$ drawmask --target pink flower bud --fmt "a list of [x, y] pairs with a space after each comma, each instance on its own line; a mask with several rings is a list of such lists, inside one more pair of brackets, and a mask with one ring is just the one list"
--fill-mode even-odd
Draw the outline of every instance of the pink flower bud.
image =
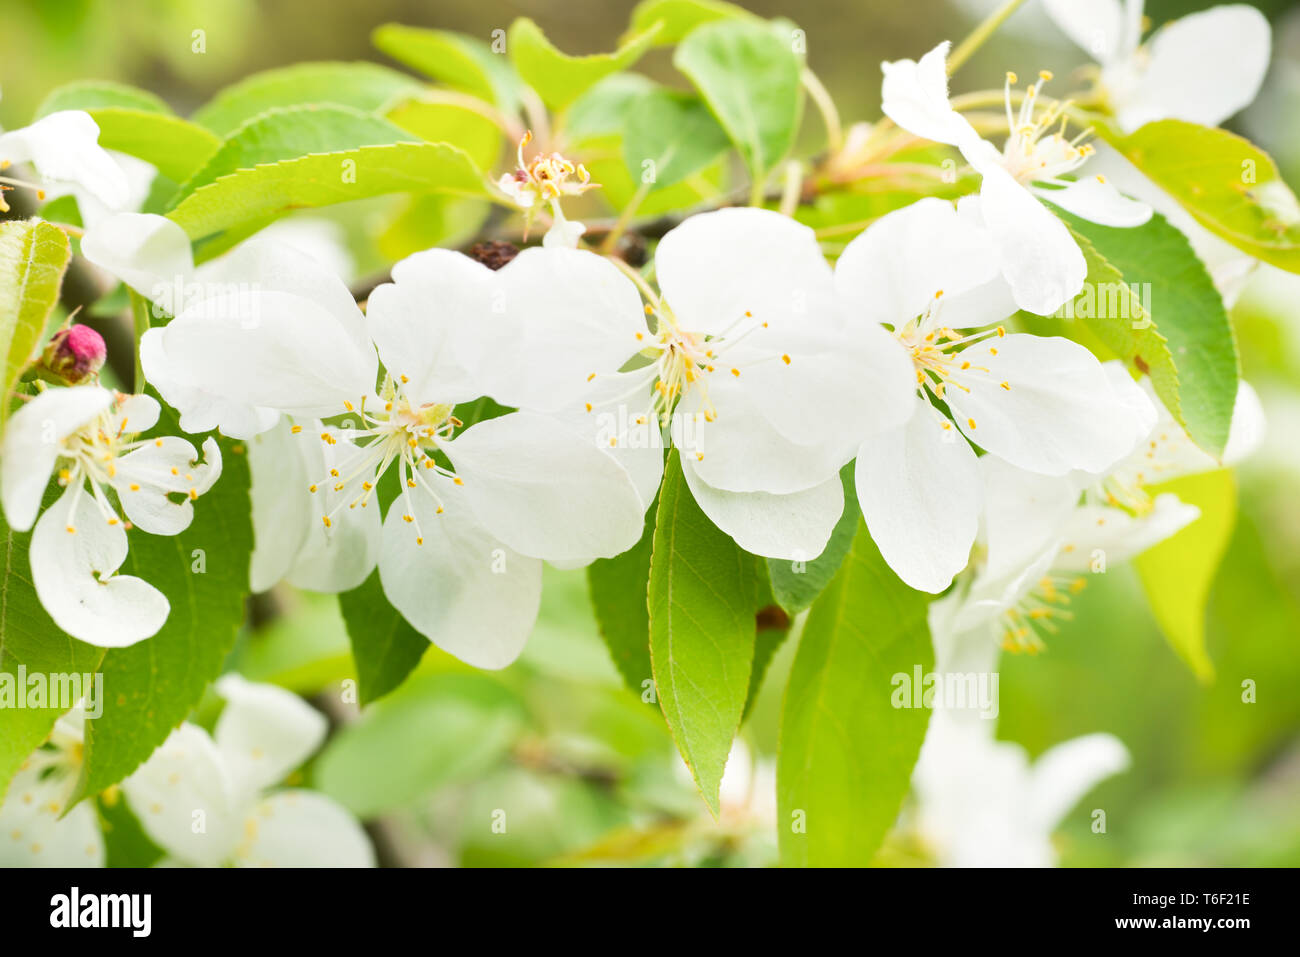
[[73, 325], [53, 335], [45, 349], [40, 362], [40, 371], [47, 373], [49, 378], [72, 385], [80, 384], [98, 373], [106, 358], [105, 342], [99, 333], [86, 325]]

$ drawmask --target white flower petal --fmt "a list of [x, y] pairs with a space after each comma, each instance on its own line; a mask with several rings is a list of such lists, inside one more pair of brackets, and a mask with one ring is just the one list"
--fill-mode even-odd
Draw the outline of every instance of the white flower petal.
[[1068, 37], [1100, 63], [1107, 64], [1130, 54], [1138, 38], [1126, 36], [1126, 19], [1119, 0], [1044, 0], [1045, 10]]
[[127, 555], [127, 535], [121, 524], [109, 525], [89, 494], [72, 486], [41, 517], [33, 531], [29, 554], [33, 583], [40, 602], [57, 625], [71, 636], [101, 647], [124, 647], [153, 636], [165, 623], [171, 606], [162, 593], [140, 578], [115, 574]]
[[1126, 561], [1170, 537], [1200, 517], [1200, 508], [1183, 502], [1173, 493], [1164, 493], [1155, 498], [1151, 512], [1136, 517], [1120, 508], [1100, 505], [1082, 506], [1075, 511], [1060, 533], [1061, 548], [1053, 563], [1054, 567], [1069, 571], [1091, 571], [1094, 558], [1103, 555], [1107, 564]]
[[92, 801], [82, 802], [62, 816], [67, 797], [76, 781], [68, 776], [76, 773], [70, 768], [64, 767], [51, 770], [34, 756], [13, 776], [0, 809], [0, 867], [103, 867], [105, 862], [105, 846]]
[[1268, 68], [1271, 50], [1271, 32], [1268, 21], [1257, 8], [1244, 4], [1227, 4], [1186, 16], [1161, 28], [1148, 44], [1149, 60], [1118, 104], [1119, 124], [1129, 132], [1148, 122], [1161, 119], [1178, 119], [1215, 127], [1249, 104], [1257, 94]]
[[[717, 413], [713, 422], [706, 421], [702, 393], [697, 388], [687, 395], [675, 414], [691, 424], [691, 441], [682, 442], [681, 453], [703, 481], [717, 489], [738, 492], [763, 492], [781, 495], [812, 489], [832, 478], [853, 455], [852, 446], [843, 441], [836, 443], [806, 444], [786, 438], [761, 411], [750, 392], [732, 376], [712, 374], [707, 395]], [[850, 441], [877, 424], [865, 416], [844, 439]], [[683, 423], [681, 434], [686, 438], [686, 427]]]
[[1063, 475], [1075, 468], [1100, 473], [1116, 463], [1131, 450], [1145, 423], [1115, 391], [1104, 368], [1086, 348], [1063, 338], [1015, 334], [989, 339], [962, 350], [961, 358], [972, 363], [970, 371], [954, 373], [945, 394], [959, 427], [977, 444], [1018, 467], [1048, 475]]
[[[331, 474], [332, 468], [345, 477], [356, 470], [358, 462], [367, 455], [365, 450], [343, 439], [329, 445], [320, 439], [324, 427], [318, 421], [305, 427], [295, 438], [308, 478], [308, 489], [314, 484], [318, 491], [309, 494], [311, 514], [305, 540], [286, 577], [289, 582], [299, 588], [329, 593], [347, 591], [362, 584], [374, 569], [378, 560], [381, 541], [381, 520], [378, 501], [373, 495], [367, 505], [350, 506], [361, 494], [358, 482], [352, 482], [339, 492], [334, 489], [339, 479]], [[323, 516], [330, 516], [329, 527], [324, 524]]]
[[[117, 460], [115, 476], [112, 482], [128, 519], [145, 532], [158, 535], [175, 535], [189, 527], [193, 518], [193, 498], [207, 490], [220, 474], [222, 461], [217, 443], [210, 438], [204, 442], [203, 461], [190, 443], [178, 437], [166, 436], [151, 441]], [[177, 494], [185, 496], [177, 502], [168, 496]]]
[[487, 531], [520, 554], [559, 561], [580, 561], [617, 555], [634, 545], [643, 533], [645, 504], [626, 469], [582, 433], [559, 420], [526, 412], [518, 412], [479, 422], [445, 445], [445, 450], [464, 483], [463, 496]]
[[254, 593], [264, 592], [287, 576], [303, 546], [315, 516], [304, 457], [290, 430], [290, 423], [283, 419], [274, 428], [253, 437], [247, 445], [252, 480], [251, 491], [254, 544], [250, 568], [250, 587]]
[[651, 377], [643, 370], [597, 377], [583, 396], [585, 403], [568, 411], [555, 413], [554, 417], [566, 423], [617, 461], [629, 474], [644, 506], [648, 509], [658, 491], [663, 472], [665, 448], [670, 440], [664, 438], [650, 400]]
[[1262, 404], [1254, 388], [1244, 380], [1240, 380], [1234, 406], [1228, 439], [1225, 446], [1222, 464], [1231, 465], [1239, 463], [1255, 452], [1263, 442], [1267, 425]]
[[67, 109], [48, 114], [27, 127], [0, 134], [0, 161], [16, 164], [30, 161], [44, 181], [82, 186], [110, 209], [121, 209], [126, 202], [129, 190], [126, 175], [105, 149], [98, 145], [99, 128], [87, 112]]
[[856, 491], [868, 529], [886, 562], [908, 586], [935, 594], [946, 589], [956, 574], [966, 567], [978, 529], [983, 489], [975, 453], [949, 423], [948, 428], [928, 407], [921, 407], [905, 426], [866, 439], [859, 450], [856, 466]]
[[1028, 792], [1024, 797], [1022, 809], [1034, 826], [1049, 834], [1062, 822], [1069, 811], [1102, 780], [1128, 768], [1130, 761], [1128, 751], [1120, 741], [1110, 734], [1096, 733], [1073, 739], [1048, 749], [1035, 761], [1030, 774]]
[[308, 790], [284, 790], [267, 797], [251, 809], [245, 820], [244, 839], [236, 850], [236, 865], [250, 867], [374, 867], [376, 863], [372, 846], [359, 822], [343, 807], [324, 795]]
[[507, 340], [506, 318], [492, 308], [502, 288], [491, 269], [461, 253], [440, 249], [432, 249], [409, 256], [393, 267], [394, 282], [379, 285], [368, 298], [366, 325], [387, 371], [396, 378], [405, 376], [404, 391], [417, 402], [457, 402], [477, 397], [490, 390], [491, 382], [480, 381], [482, 371]]
[[475, 319], [487, 334], [499, 333], [491, 342], [495, 355], [476, 372], [484, 393], [509, 406], [552, 413], [571, 406], [584, 390], [592, 373], [614, 373], [650, 341], [641, 300], [634, 284], [606, 259], [588, 251], [568, 248], [527, 248], [495, 274], [492, 309]]
[[948, 96], [946, 60], [951, 44], [946, 40], [922, 57], [919, 63], [909, 59], [883, 63], [882, 111], [900, 127], [918, 136], [945, 144], [959, 145], [978, 140], [979, 136], [967, 120], [951, 108]]
[[983, 177], [979, 209], [996, 246], [1003, 275], [1011, 286], [1015, 302], [1023, 309], [1041, 315], [1052, 314], [1081, 290], [1087, 273], [1085, 258], [1065, 225], [1000, 166], [988, 164], [979, 169]]
[[402, 520], [400, 507], [391, 507], [384, 525], [379, 570], [386, 597], [410, 624], [444, 650], [476, 668], [497, 669], [507, 666], [519, 656], [536, 620], [541, 595], [541, 561], [516, 554], [491, 536], [477, 520], [457, 488], [449, 484], [443, 498], [447, 508], [440, 516], [427, 495], [413, 495], [411, 502], [424, 542], [418, 546], [412, 526]]
[[1034, 189], [1035, 194], [1066, 211], [1094, 223], [1107, 226], [1129, 228], [1140, 226], [1150, 220], [1153, 211], [1147, 204], [1125, 197], [1113, 185], [1095, 176], [1089, 176], [1074, 182], [1062, 189]]
[[24, 531], [31, 527], [39, 510], [42, 497], [61, 452], [63, 440], [104, 411], [113, 403], [113, 393], [98, 386], [83, 385], [69, 388], [47, 389], [21, 406], [9, 419], [4, 436], [0, 465], [0, 493], [7, 522], [13, 530]]
[[180, 415], [179, 423], [182, 430], [193, 435], [220, 429], [223, 434], [236, 438], [250, 439], [273, 426], [281, 417], [276, 410], [251, 405], [237, 398], [228, 398], [195, 388], [169, 363], [163, 342], [164, 328], [154, 328], [145, 332], [141, 339], [139, 348], [141, 363], [146, 379]]
[[227, 673], [216, 682], [216, 691], [227, 701], [214, 729], [214, 740], [225, 767], [232, 792], [237, 798], [245, 794], [250, 801], [259, 792], [281, 782], [292, 771], [300, 766], [322, 744], [328, 727], [325, 717], [292, 692], [269, 684], [253, 683], [234, 673]]
[[[344, 281], [326, 265], [298, 247], [261, 237], [244, 242], [225, 255], [200, 267], [196, 275], [201, 297], [211, 299], [230, 299], [233, 294], [243, 291], [254, 293], [281, 293], [307, 302], [329, 313], [338, 329], [353, 343], [354, 351], [367, 355], [373, 352], [364, 317]], [[257, 322], [261, 315], [244, 313], [239, 316], [245, 322]]]
[[170, 314], [179, 305], [175, 291], [192, 280], [194, 269], [190, 240], [178, 223], [159, 215], [124, 212], [107, 217], [88, 229], [82, 239], [81, 248], [85, 257]]
[[1032, 562], [1055, 541], [1072, 515], [1078, 502], [1081, 488], [1071, 477], [1047, 476], [1016, 467], [991, 454], [980, 458], [979, 462], [984, 484], [985, 515], [984, 530], [988, 553], [981, 575], [991, 579], [999, 579], [1017, 574]]
[[864, 434], [899, 426], [909, 418], [915, 406], [916, 380], [910, 358], [892, 334], [878, 324], [857, 324], [839, 334], [816, 336], [795, 334], [775, 337], [774, 343], [787, 349], [780, 358], [765, 358], [745, 365], [736, 382], [752, 404], [787, 442], [841, 450], [846, 459]]
[[150, 838], [173, 857], [187, 864], [212, 867], [228, 862], [240, 837], [243, 809], [235, 804], [230, 781], [220, 754], [207, 731], [186, 722], [171, 733], [142, 766], [123, 782], [122, 788], [141, 825]]
[[782, 327], [832, 329], [838, 322], [833, 305], [832, 272], [811, 229], [774, 211], [751, 208], [728, 208], [692, 216], [664, 236], [655, 253], [655, 268], [662, 296], [684, 330], [718, 336], [750, 314], [755, 321], [769, 323], [775, 333]]
[[355, 401], [374, 390], [378, 361], [372, 346], [358, 347], [350, 329], [337, 322], [330, 310], [308, 298], [282, 292], [234, 288], [227, 294], [206, 298], [185, 309], [163, 329], [162, 345], [169, 365], [168, 375], [184, 380], [190, 387], [227, 399], [298, 415], [332, 415], [341, 411], [344, 400]]
[[985, 286], [997, 277], [1000, 263], [987, 232], [959, 214], [951, 202], [928, 197], [882, 217], [847, 245], [835, 267], [835, 290], [852, 311], [852, 320], [898, 327], [933, 305], [937, 295], [942, 294], [942, 323], [948, 324], [946, 313], [950, 300]]
[[763, 492], [735, 492], [714, 488], [701, 477], [695, 463], [689, 458], [682, 458], [682, 469], [691, 492], [700, 508], [718, 528], [730, 536], [742, 549], [756, 555], [791, 561], [809, 561], [820, 555], [843, 511], [843, 484], [837, 475], [807, 490], [784, 494], [771, 494]]

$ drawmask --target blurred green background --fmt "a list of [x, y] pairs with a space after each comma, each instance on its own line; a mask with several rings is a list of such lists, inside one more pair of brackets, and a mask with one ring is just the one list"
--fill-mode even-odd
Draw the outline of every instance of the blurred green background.
[[[678, 762], [658, 711], [624, 688], [598, 637], [581, 572], [549, 572], [542, 618], [522, 660], [502, 673], [477, 673], [431, 648], [415, 677], [358, 719], [341, 683], [352, 673], [347, 640], [334, 598], [281, 591], [259, 601], [231, 664], [252, 677], [277, 681], [308, 695], [338, 720], [341, 729], [305, 774], [368, 819], [385, 863], [426, 865], [579, 862], [766, 864], [775, 856], [773, 779], [782, 686], [797, 642], [788, 640], [778, 654], [729, 771], [722, 821], [711, 822]], [[1239, 515], [1209, 602], [1208, 642], [1219, 677], [1202, 687], [1160, 637], [1131, 569], [1114, 568], [1078, 598], [1076, 614], [1039, 657], [1009, 656], [1003, 660], [1001, 737], [1022, 743], [1034, 754], [1077, 734], [1110, 730], [1133, 752], [1133, 768], [1104, 784], [1070, 815], [1059, 836], [1063, 864], [1300, 864], [1300, 441], [1300, 278], [1262, 270], [1234, 312], [1246, 376], [1261, 391], [1271, 431], [1264, 449], [1239, 471]], [[611, 49], [625, 27], [632, 2], [468, 2], [264, 0], [4, 0], [0, 126], [22, 126], [51, 88], [76, 79], [110, 79], [147, 87], [187, 114], [223, 86], [258, 70], [312, 59], [383, 59], [368, 44], [371, 29], [389, 21], [463, 31], [485, 39], [519, 15], [532, 16], [569, 53]], [[994, 0], [911, 0], [907, 3], [749, 0], [756, 13], [791, 17], [807, 32], [809, 60], [850, 121], [877, 117], [881, 59], [920, 55], [941, 39], [962, 37]], [[1275, 60], [1262, 97], [1233, 125], [1276, 156], [1294, 188], [1300, 177], [1300, 6], [1271, 0], [1257, 3], [1274, 21]], [[1066, 72], [1083, 61], [1030, 1], [963, 72], [958, 89], [998, 85], [1005, 70]], [[1146, 8], [1156, 22], [1211, 4], [1154, 0]], [[657, 50], [640, 67], [659, 80], [677, 84], [668, 55]], [[1107, 809], [1109, 833], [1092, 835], [1086, 808]], [[205, 30], [206, 53], [191, 52], [194, 30]], [[1258, 700], [1242, 702], [1242, 682], [1254, 681]]]

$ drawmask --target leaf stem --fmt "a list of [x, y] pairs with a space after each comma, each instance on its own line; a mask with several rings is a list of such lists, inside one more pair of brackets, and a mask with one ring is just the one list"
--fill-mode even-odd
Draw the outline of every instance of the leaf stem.
[[994, 11], [969, 34], [947, 58], [947, 73], [953, 75], [1013, 13], [1023, 4], [1026, 0], [1007, 0]]
[[805, 67], [801, 74], [801, 83], [820, 112], [827, 131], [828, 147], [831, 153], [839, 153], [844, 141], [842, 124], [837, 109], [831, 96], [819, 79], [811, 69]]

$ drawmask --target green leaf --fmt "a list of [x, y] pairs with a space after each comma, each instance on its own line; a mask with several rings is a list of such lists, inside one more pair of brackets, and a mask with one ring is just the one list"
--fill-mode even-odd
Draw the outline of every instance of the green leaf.
[[35, 118], [39, 119], [51, 113], [64, 110], [78, 110], [91, 111], [108, 108], [116, 108], [172, 115], [172, 110], [161, 98], [150, 92], [127, 85], [105, 81], [88, 80], [70, 83], [56, 88], [42, 102], [36, 111]]
[[729, 145], [728, 137], [704, 104], [697, 97], [658, 88], [638, 98], [630, 105], [623, 145], [626, 164], [635, 179], [646, 175], [648, 162], [653, 173], [653, 189], [660, 189], [675, 184], [712, 163]]
[[414, 136], [385, 119], [353, 108], [333, 105], [308, 105], [272, 109], [251, 119], [229, 134], [178, 190], [173, 206], [200, 188], [237, 171], [306, 155], [343, 151], [359, 147], [415, 140]]
[[650, 46], [659, 29], [658, 24], [625, 40], [615, 52], [582, 56], [572, 56], [561, 52], [553, 46], [535, 22], [527, 18], [518, 18], [510, 26], [507, 38], [507, 47], [511, 59], [523, 80], [533, 88], [547, 106], [558, 111], [569, 105], [588, 89], [606, 76], [627, 68], [637, 61]]
[[1272, 157], [1242, 137], [1219, 128], [1210, 128], [1179, 120], [1164, 120], [1147, 124], [1127, 137], [1109, 137], [1113, 145], [1150, 179], [1180, 203], [1204, 227], [1250, 255], [1291, 272], [1300, 272], [1300, 204], [1282, 177]]
[[507, 112], [514, 112], [518, 107], [520, 80], [507, 59], [493, 52], [488, 45], [474, 38], [447, 31], [419, 28], [396, 24], [384, 24], [372, 32], [372, 42], [376, 48], [405, 65], [452, 87], [495, 104]]
[[90, 114], [100, 128], [99, 144], [103, 147], [132, 155], [152, 164], [165, 176], [172, 180], [185, 181], [219, 146], [220, 138], [203, 127], [183, 119], [154, 111], [117, 107], [91, 109]]
[[[122, 572], [143, 578], [167, 596], [171, 607], [167, 622], [155, 636], [128, 647], [112, 649], [105, 655], [102, 667], [106, 699], [103, 716], [86, 724], [86, 761], [76, 797], [93, 795], [131, 774], [193, 709], [211, 681], [219, 675], [243, 620], [252, 542], [247, 454], [237, 443], [221, 439], [223, 470], [219, 481], [195, 502], [193, 523], [177, 536], [158, 536], [132, 531], [129, 552]], [[175, 414], [165, 407], [157, 434], [179, 434]], [[201, 437], [192, 438], [197, 448]]]
[[[31, 581], [28, 554], [31, 532], [15, 532], [7, 525], [0, 511], [0, 568], [3, 572], [3, 586], [0, 590], [0, 677], [20, 695], [26, 690], [18, 684], [18, 667], [23, 666], [26, 675], [82, 675], [95, 673], [104, 654], [104, 650], [73, 639], [61, 632], [41, 606]], [[12, 777], [35, 749], [45, 741], [59, 716], [67, 709], [58, 707], [34, 708], [0, 707], [0, 805]], [[46, 496], [46, 505], [54, 501], [58, 490], [52, 489]]]
[[650, 654], [657, 695], [673, 738], [713, 815], [719, 814], [719, 787], [729, 751], [744, 710], [754, 654], [755, 630], [754, 611], [758, 589], [754, 559], [711, 523], [692, 498], [681, 469], [677, 451], [669, 453], [656, 519], [649, 582]]
[[479, 112], [464, 105], [425, 99], [403, 101], [388, 112], [387, 119], [421, 141], [453, 143], [468, 154], [480, 170], [490, 171], [496, 166], [501, 154], [502, 134], [496, 124]]
[[476, 236], [493, 208], [488, 201], [434, 193], [412, 196], [402, 204], [375, 239], [379, 253], [387, 262], [397, 262], [412, 254], [437, 246], [456, 247]]
[[348, 106], [364, 111], [377, 111], [399, 98], [418, 94], [421, 86], [411, 78], [386, 67], [362, 62], [318, 62], [299, 64], [255, 74], [223, 90], [192, 116], [193, 121], [224, 137], [253, 117], [272, 108], [312, 104], [330, 104]]
[[788, 615], [775, 603], [769, 588], [764, 590], [765, 595], [759, 599], [756, 617], [755, 651], [742, 721], [747, 720], [757, 700], [765, 676], [777, 652], [790, 634], [793, 623]]
[[766, 562], [774, 600], [791, 616], [809, 607], [831, 581], [848, 553], [856, 532], [860, 515], [854, 484], [854, 463], [849, 463], [840, 472], [844, 490], [844, 509], [822, 554], [811, 560], [799, 563], [768, 558]]
[[691, 80], [739, 151], [756, 182], [762, 181], [793, 145], [801, 113], [801, 63], [791, 44], [782, 41], [767, 25], [743, 20], [727, 20], [706, 24], [691, 32], [676, 50], [673, 64]]
[[3, 378], [0, 382], [0, 433], [8, 414], [10, 394], [28, 365], [43, 334], [49, 316], [58, 301], [63, 277], [71, 256], [69, 239], [61, 229], [40, 221], [0, 222], [0, 354], [4, 357]]
[[662, 22], [663, 26], [655, 38], [654, 46], [665, 46], [679, 43], [693, 30], [700, 25], [722, 19], [743, 19], [758, 20], [753, 14], [739, 6], [717, 0], [644, 0], [633, 9], [629, 33], [642, 33], [658, 22]]
[[417, 676], [390, 695], [368, 708], [357, 722], [348, 726], [322, 751], [313, 776], [315, 786], [363, 818], [415, 802], [443, 786], [475, 780], [500, 762], [507, 754], [525, 727], [525, 711], [516, 696], [496, 679], [477, 673], [443, 673]]
[[1201, 509], [1200, 517], [1173, 536], [1146, 550], [1135, 559], [1135, 565], [1153, 613], [1171, 647], [1203, 683], [1213, 679], [1214, 670], [1205, 648], [1205, 613], [1211, 587], [1232, 535], [1236, 520], [1237, 492], [1232, 472], [1225, 469], [1175, 479], [1147, 490], [1152, 496], [1171, 491], [1184, 501]]
[[883, 561], [864, 524], [860, 523], [849, 554], [831, 584], [813, 606], [802, 634], [785, 695], [778, 753], [778, 828], [782, 864], [800, 866], [863, 866], [869, 862], [898, 813], [928, 724], [928, 710], [892, 707], [892, 676], [932, 668], [933, 656], [926, 620], [927, 597], [904, 586]]
[[1211, 455], [1220, 456], [1226, 442], [1237, 391], [1238, 363], [1235, 339], [1221, 296], [1185, 236], [1157, 213], [1143, 227], [1123, 228], [1100, 226], [1061, 212], [1070, 229], [1087, 240], [1095, 255], [1099, 255], [1131, 286], [1136, 283], [1154, 329], [1165, 342], [1173, 368], [1166, 365], [1158, 340], [1146, 335], [1148, 328], [1132, 329], [1135, 320], [1141, 327], [1146, 319], [1125, 316], [1123, 307], [1111, 311], [1107, 287], [1084, 289], [1094, 300], [1093, 314], [1100, 311], [1102, 300], [1109, 318], [1088, 320], [1089, 325], [1115, 352], [1128, 358], [1130, 349], [1145, 349], [1138, 367], [1150, 373], [1158, 395], [1196, 443]]
[[615, 73], [594, 85], [572, 104], [564, 117], [564, 133], [574, 142], [613, 134], [622, 135], [636, 100], [643, 95], [658, 88], [653, 82], [640, 74], [628, 73]]
[[413, 628], [387, 601], [376, 569], [359, 587], [339, 595], [339, 606], [346, 624], [356, 669], [360, 704], [365, 705], [382, 697], [397, 688], [417, 666], [430, 645], [429, 640]]
[[267, 221], [294, 209], [311, 208], [396, 192], [437, 192], [467, 196], [487, 196], [486, 184], [466, 153], [448, 144], [398, 143], [306, 156], [238, 171], [196, 190], [167, 215], [196, 240], [236, 227]]
[[657, 507], [653, 502], [647, 514], [645, 530], [639, 542], [630, 549], [611, 559], [599, 559], [588, 566], [587, 574], [590, 597], [600, 633], [612, 659], [630, 690], [639, 697], [644, 691], [644, 682], [652, 678], [649, 643], [650, 639], [650, 620], [648, 604], [648, 591]]

